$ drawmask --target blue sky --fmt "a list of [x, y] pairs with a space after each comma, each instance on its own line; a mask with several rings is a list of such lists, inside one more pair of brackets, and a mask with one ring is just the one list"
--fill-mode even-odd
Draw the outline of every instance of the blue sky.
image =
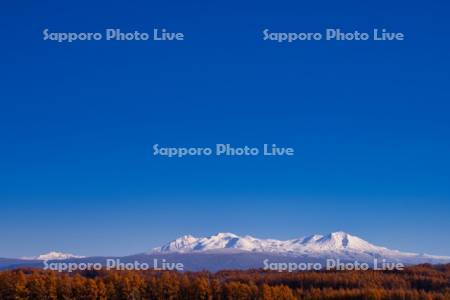
[[[449, 74], [450, 66], [448, 4], [444, 1], [403, 5], [383, 1], [372, 4], [350, 1], [343, 3], [326, 2], [302, 4], [297, 1], [267, 2], [240, 2], [152, 3], [145, 1], [120, 2], [110, 1], [66, 3], [54, 1], [34, 2], [24, 3], [3, 3], [1, 8], [0, 91], [0, 258], [32, 255], [52, 250], [67, 251], [82, 255], [121, 255], [141, 252], [184, 234], [207, 235], [222, 231], [281, 239], [340, 230], [358, 235], [376, 244], [403, 250], [450, 255], [450, 105]], [[219, 143], [258, 145], [269, 143], [296, 147], [294, 158], [201, 158], [169, 159], [151, 156], [154, 143], [176, 146], [207, 146]], [[110, 27], [126, 30], [150, 31], [155, 27], [184, 32], [187, 40], [173, 43], [129, 42], [102, 42], [59, 44], [42, 40], [42, 30], [48, 27], [52, 31], [101, 31]], [[322, 31], [329, 27], [365, 31], [382, 28], [406, 33], [406, 41], [400, 42], [306, 42], [288, 45], [262, 41], [262, 29], [269, 28], [274, 31]]]

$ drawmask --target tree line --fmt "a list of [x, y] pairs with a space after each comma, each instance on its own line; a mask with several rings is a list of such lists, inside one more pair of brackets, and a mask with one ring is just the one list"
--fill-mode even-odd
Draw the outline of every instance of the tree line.
[[241, 271], [237, 270], [223, 271], [215, 273], [205, 272], [145, 271], [89, 271], [65, 273], [35, 269], [18, 269], [0, 272], [0, 300], [23, 300], [27, 299], [38, 300], [82, 299], [91, 300], [131, 300], [144, 299], [167, 300], [241, 300], [251, 299], [272, 300], [291, 300], [295, 299], [310, 300], [332, 299], [337, 300], [357, 300], [361, 299], [380, 300], [450, 300], [450, 264], [440, 266], [422, 265], [410, 267], [402, 271], [315, 271], [286, 273], [282, 272], [255, 270]]

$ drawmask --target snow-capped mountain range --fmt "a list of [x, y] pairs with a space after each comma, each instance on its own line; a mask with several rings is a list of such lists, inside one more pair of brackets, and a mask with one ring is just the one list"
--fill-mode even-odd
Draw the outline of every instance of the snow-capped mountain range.
[[40, 261], [55, 260], [64, 260], [76, 258], [85, 258], [85, 256], [79, 256], [68, 253], [65, 253], [52, 251], [52, 252], [47, 253], [32, 257], [24, 257], [21, 259], [28, 260], [36, 260]]
[[311, 258], [336, 258], [348, 260], [354, 260], [369, 261], [375, 258], [383, 258], [392, 261], [401, 261], [407, 263], [421, 263], [428, 262], [433, 263], [446, 262], [450, 262], [450, 257], [404, 252], [374, 245], [356, 236], [340, 231], [322, 235], [314, 235], [290, 240], [260, 239], [250, 236], [241, 236], [231, 233], [220, 233], [207, 237], [196, 237], [189, 235], [183, 236], [160, 247], [155, 248], [149, 253], [234, 253], [238, 252], [255, 253], [266, 253], [297, 256], [305, 256]]
[[86, 257], [75, 255], [69, 253], [51, 252], [33, 257], [17, 259], [10, 259], [0, 258], [0, 269], [15, 268], [19, 266], [43, 267], [45, 261], [81, 262], [98, 263], [105, 265], [107, 260], [113, 258], [125, 263], [145, 262], [153, 266], [155, 261], [159, 262], [164, 261], [180, 263], [184, 264], [184, 270], [191, 271], [205, 270], [216, 271], [228, 269], [259, 269], [264, 266], [263, 261], [282, 263], [299, 263], [314, 262], [323, 263], [330, 259], [345, 262], [363, 262], [373, 266], [375, 260], [410, 265], [426, 263], [435, 264], [445, 264], [450, 263], [450, 256], [439, 256], [398, 251], [374, 245], [358, 237], [341, 231], [322, 235], [313, 235], [305, 237], [286, 240], [268, 239], [261, 239], [250, 236], [241, 236], [231, 233], [219, 233], [206, 237], [195, 237], [191, 235], [186, 235], [176, 239], [160, 247], [155, 248], [148, 252], [122, 257]]

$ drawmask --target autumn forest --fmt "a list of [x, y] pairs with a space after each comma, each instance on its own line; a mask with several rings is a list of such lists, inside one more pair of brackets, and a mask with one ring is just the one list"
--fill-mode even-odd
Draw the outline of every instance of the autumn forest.
[[217, 299], [257, 299], [272, 300], [308, 299], [312, 300], [327, 299], [370, 299], [377, 300], [386, 299], [413, 300], [450, 299], [450, 265], [437, 266], [421, 265], [407, 268], [403, 271], [324, 271], [285, 273], [255, 270], [243, 271], [223, 271], [215, 273], [203, 272], [184, 273], [167, 271], [160, 272], [152, 271], [88, 271], [73, 273], [62, 273], [33, 269], [19, 269], [0, 272], [0, 300], [25, 299], [56, 299], [156, 299], [188, 300]]

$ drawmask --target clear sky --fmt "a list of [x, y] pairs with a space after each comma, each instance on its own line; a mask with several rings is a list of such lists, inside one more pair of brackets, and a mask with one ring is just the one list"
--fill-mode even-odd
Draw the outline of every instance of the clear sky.
[[[145, 251], [184, 234], [207, 235], [222, 231], [283, 239], [341, 230], [355, 234], [373, 243], [395, 249], [450, 256], [450, 59], [448, 1], [395, 3], [381, 0], [371, 4], [360, 1], [319, 1], [303, 4], [299, 1], [194, 1], [76, 1], [71, 4], [61, 1], [2, 2], [0, 12], [0, 31], [2, 43], [0, 50], [0, 257], [29, 256], [53, 250], [70, 252], [81, 255], [124, 255]], [[154, 143], [175, 146], [209, 146], [219, 142], [250, 146], [271, 143], [294, 147], [297, 155], [289, 158], [220, 158], [214, 157], [171, 159], [151, 156]], [[349, 31], [369, 31], [378, 28], [404, 32], [407, 40], [400, 42], [304, 42], [292, 44], [279, 44], [262, 40], [262, 29], [269, 28], [274, 31], [321, 31], [336, 27]], [[56, 32], [102, 31], [106, 28], [149, 31], [155, 27], [184, 32], [186, 41], [169, 43], [139, 42], [100, 42], [57, 43], [42, 40], [42, 30], [46, 28]]]

